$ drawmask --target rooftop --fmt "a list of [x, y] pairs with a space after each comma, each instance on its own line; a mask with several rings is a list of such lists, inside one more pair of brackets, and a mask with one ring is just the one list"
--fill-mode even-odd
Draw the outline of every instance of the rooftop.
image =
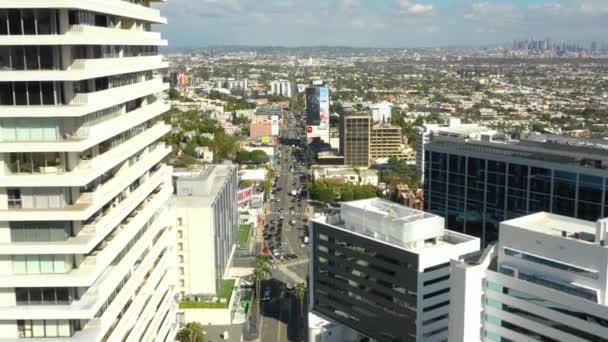
[[439, 216], [414, 209], [392, 202], [377, 198], [342, 203], [340, 215], [316, 218], [314, 221], [332, 226], [336, 228], [369, 238], [381, 243], [414, 252], [420, 252], [424, 249], [457, 244], [475, 239], [469, 236], [449, 231], [444, 229], [444, 219]]
[[469, 135], [465, 137], [452, 135], [446, 136], [434, 136], [428, 146], [442, 146], [456, 152], [470, 152], [487, 153], [497, 156], [501, 155], [573, 165], [599, 169], [608, 169], [608, 141], [598, 139], [576, 138], [554, 135], [530, 134], [523, 136], [519, 139], [511, 139], [502, 134], [490, 135], [480, 135], [474, 136]]
[[211, 201], [215, 199], [226, 182], [227, 178], [236, 170], [236, 166], [228, 164], [217, 164], [213, 165], [196, 166], [192, 168], [184, 169], [174, 169], [173, 176], [175, 180], [176, 195], [179, 197], [207, 197]]
[[558, 236], [567, 239], [573, 239], [591, 243], [595, 243], [595, 239], [600, 222], [593, 222], [549, 213], [543, 212], [537, 213], [510, 220], [502, 222], [504, 225], [532, 231], [551, 236]]

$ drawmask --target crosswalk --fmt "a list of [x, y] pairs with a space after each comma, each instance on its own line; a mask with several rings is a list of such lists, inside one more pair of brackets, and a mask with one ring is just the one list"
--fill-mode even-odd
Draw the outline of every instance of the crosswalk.
[[294, 272], [285, 267], [279, 267], [279, 271], [285, 275], [297, 284], [300, 283], [304, 283], [306, 282], [304, 278], [301, 277]]
[[281, 263], [279, 267], [290, 267], [308, 263], [310, 259], [306, 258], [302, 258], [304, 259], [299, 259], [293, 260], [286, 262]]
[[265, 214], [268, 215], [274, 215], [276, 216], [283, 215], [293, 216], [302, 217], [306, 215], [302, 212], [296, 212], [292, 213], [288, 212], [287, 213], [273, 212], [269, 212]]

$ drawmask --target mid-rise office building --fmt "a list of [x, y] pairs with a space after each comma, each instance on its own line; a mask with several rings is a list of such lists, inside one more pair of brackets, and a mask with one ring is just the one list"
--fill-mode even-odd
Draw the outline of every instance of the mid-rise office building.
[[392, 103], [385, 101], [381, 102], [375, 103], [369, 105], [369, 110], [372, 116], [373, 121], [376, 123], [390, 123], [392, 116]]
[[291, 82], [288, 80], [279, 80], [275, 81], [270, 82], [270, 93], [271, 95], [287, 97], [292, 97], [292, 89]]
[[498, 244], [490, 247], [480, 256], [459, 261], [452, 261], [449, 338], [449, 342], [504, 341], [566, 341], [571, 342], [608, 341], [608, 249], [606, 245], [608, 221], [604, 220], [593, 222], [541, 212], [501, 223]]
[[238, 185], [237, 166], [222, 164], [197, 167], [192, 169], [178, 170], [174, 173], [175, 178], [175, 199], [177, 214], [176, 216], [179, 284], [181, 297], [185, 298], [217, 294], [235, 249], [235, 241], [238, 228], [238, 210], [237, 197]]
[[416, 137], [416, 167], [417, 171], [421, 172], [423, 181], [425, 178], [424, 170], [425, 156], [424, 152], [426, 144], [430, 142], [432, 136], [456, 136], [465, 139], [470, 137], [474, 139], [483, 134], [493, 134], [496, 132], [487, 128], [474, 124], [462, 124], [460, 118], [450, 118], [446, 124], [424, 124], [422, 127], [418, 128], [418, 133]]
[[370, 165], [371, 153], [370, 145], [372, 124], [371, 114], [365, 113], [358, 113], [350, 111], [346, 111], [341, 114], [340, 121], [340, 151], [344, 158], [345, 165], [358, 166], [362, 166], [366, 167]]
[[157, 9], [150, 8], [151, 1], [74, 1], [8, 1], [0, 2], [0, 129], [1, 133], [0, 204], [0, 341], [27, 339], [62, 341], [174, 341], [176, 326], [175, 234], [171, 226], [173, 211], [167, 204], [172, 192], [171, 169], [161, 162], [172, 151], [160, 139], [171, 130], [159, 117], [170, 108], [160, 95], [168, 88], [158, 71], [167, 67], [158, 53], [158, 46], [166, 45], [160, 34], [151, 31], [152, 25], [166, 22]]
[[388, 124], [379, 124], [372, 127], [370, 133], [370, 156], [371, 160], [375, 161], [379, 160], [384, 161], [391, 159], [401, 160], [406, 158], [405, 147], [403, 143], [403, 139], [401, 127]]
[[444, 229], [444, 218], [379, 199], [370, 199], [343, 203], [339, 215], [323, 217], [313, 220], [311, 225], [310, 270], [309, 284], [311, 312], [323, 318], [346, 326], [369, 338], [380, 342], [445, 341], [448, 336], [448, 315], [450, 303], [450, 260], [479, 250], [479, 239]]
[[448, 228], [483, 238], [487, 242], [497, 240], [499, 222], [541, 211], [590, 220], [597, 220], [608, 214], [606, 207], [606, 193], [608, 173], [608, 143], [602, 140], [566, 138], [561, 136], [531, 134], [514, 140], [504, 136], [487, 134], [474, 139], [450, 136], [434, 136], [425, 149], [425, 172], [428, 176], [424, 185], [428, 211], [446, 216]]

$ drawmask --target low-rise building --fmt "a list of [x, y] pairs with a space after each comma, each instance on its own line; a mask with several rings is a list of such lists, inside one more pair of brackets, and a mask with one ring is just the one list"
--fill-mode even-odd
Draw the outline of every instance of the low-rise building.
[[174, 174], [176, 211], [176, 223], [178, 238], [178, 267], [180, 294], [181, 298], [197, 298], [203, 296], [216, 295], [234, 252], [236, 235], [238, 228], [238, 213], [237, 194], [238, 186], [237, 167], [233, 165], [222, 164], [197, 167], [190, 169], [175, 169]]
[[382, 163], [392, 159], [402, 160], [406, 158], [406, 154], [405, 153], [406, 147], [403, 141], [401, 127], [388, 124], [378, 124], [373, 126], [370, 132], [370, 158], [378, 163]]

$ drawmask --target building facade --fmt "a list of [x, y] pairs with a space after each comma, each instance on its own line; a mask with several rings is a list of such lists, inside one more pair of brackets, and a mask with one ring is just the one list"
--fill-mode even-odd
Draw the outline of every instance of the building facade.
[[475, 139], [482, 134], [493, 134], [496, 132], [475, 124], [462, 124], [460, 118], [449, 118], [446, 124], [425, 124], [418, 128], [416, 139], [416, 169], [423, 174], [422, 175], [423, 181], [425, 178], [424, 171], [424, 165], [425, 161], [424, 156], [425, 146], [431, 141], [431, 137], [435, 135], [450, 136], [459, 136], [463, 138], [467, 138], [470, 136]]
[[351, 112], [343, 112], [340, 118], [340, 151], [344, 158], [345, 165], [349, 165], [357, 167], [360, 166], [366, 167], [370, 165], [371, 154], [370, 147], [372, 121], [370, 115]]
[[270, 82], [270, 93], [271, 95], [287, 97], [292, 97], [292, 89], [291, 82], [288, 80], [279, 80], [275, 81]]
[[310, 308], [313, 313], [327, 320], [341, 324], [378, 342], [441, 341], [447, 339], [450, 286], [450, 259], [479, 250], [479, 239], [444, 229], [443, 218], [409, 208], [382, 199], [373, 199], [344, 203], [338, 216], [319, 217], [312, 221], [310, 257]]
[[395, 126], [388, 124], [381, 124], [379, 125], [374, 125], [371, 130], [370, 141], [370, 158], [375, 161], [378, 160], [386, 160], [393, 159], [401, 160], [407, 158], [404, 152], [405, 148], [403, 141], [401, 127]]
[[499, 241], [478, 258], [470, 260], [452, 261], [452, 285], [450, 314], [449, 341], [460, 342], [485, 341], [606, 341], [608, 336], [608, 250], [606, 243], [608, 222], [604, 220], [593, 222], [541, 212], [501, 223]]
[[173, 209], [167, 204], [172, 192], [171, 169], [161, 162], [172, 151], [160, 139], [171, 130], [159, 116], [170, 108], [159, 95], [168, 88], [158, 71], [167, 67], [158, 53], [158, 47], [167, 44], [158, 33], [151, 31], [151, 25], [167, 23], [158, 10], [150, 7], [150, 1], [32, 1], [3, 1], [0, 5], [0, 120], [1, 133], [0, 204], [0, 341], [37, 338], [59, 341], [173, 341], [176, 329], [176, 310], [175, 233], [171, 226]]
[[608, 170], [608, 145], [603, 141], [567, 138], [556, 136], [531, 135], [517, 140], [494, 140], [493, 136], [486, 139], [465, 139], [450, 137], [435, 137], [425, 147], [425, 173], [429, 176], [424, 184], [428, 210], [439, 215], [446, 215], [448, 228], [483, 238], [487, 243], [498, 239], [498, 228], [501, 221], [541, 211], [589, 220], [597, 220], [608, 214], [606, 207]]
[[194, 298], [199, 296], [214, 295], [218, 293], [219, 287], [230, 262], [235, 249], [235, 241], [238, 228], [238, 207], [237, 200], [238, 184], [237, 167], [233, 165], [227, 165], [221, 164], [176, 171], [175, 189], [176, 215], [179, 285], [181, 298]]

